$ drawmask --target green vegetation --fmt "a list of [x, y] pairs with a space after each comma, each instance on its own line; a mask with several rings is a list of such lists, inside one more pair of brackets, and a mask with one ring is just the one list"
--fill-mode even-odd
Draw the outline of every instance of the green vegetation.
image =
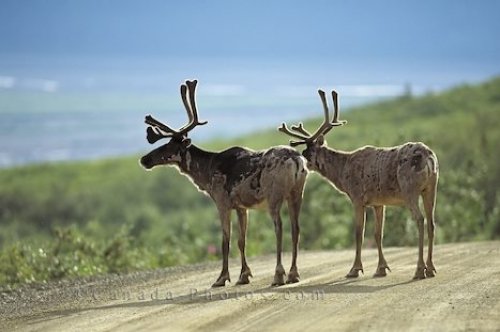
[[[136, 157], [86, 162], [37, 165], [0, 170], [0, 285], [13, 285], [29, 282], [41, 282], [59, 278], [153, 268], [202, 261], [219, 259], [220, 229], [215, 207], [208, 197], [199, 193], [189, 181], [172, 168], [144, 172], [139, 166]], [[333, 130], [327, 137], [330, 146], [345, 150], [353, 149], [367, 144], [385, 146], [396, 145], [408, 141], [423, 141], [437, 153], [440, 163], [440, 177], [437, 208], [437, 243], [500, 238], [500, 155], [495, 148], [500, 138], [500, 77], [477, 86], [465, 85], [438, 95], [431, 94], [416, 98], [407, 96], [343, 112], [341, 117], [349, 121], [346, 126]], [[314, 174], [308, 178], [301, 220], [301, 249], [330, 249], [350, 247], [353, 243], [352, 210], [348, 199], [333, 189], [325, 180]], [[416, 228], [407, 211], [401, 208], [388, 208], [384, 242], [386, 246], [416, 245]], [[275, 252], [275, 240], [272, 222], [265, 211], [251, 212], [247, 253], [251, 255]], [[242, 145], [258, 149], [286, 143], [288, 138], [273, 129], [255, 135], [201, 145], [209, 149], [219, 149], [233, 145]], [[366, 245], [373, 245], [373, 215], [368, 215]], [[285, 249], [290, 248], [289, 224], [285, 222]], [[238, 257], [236, 242], [237, 236], [233, 236], [232, 255]], [[313, 128], [320, 120], [306, 122], [306, 127]]]

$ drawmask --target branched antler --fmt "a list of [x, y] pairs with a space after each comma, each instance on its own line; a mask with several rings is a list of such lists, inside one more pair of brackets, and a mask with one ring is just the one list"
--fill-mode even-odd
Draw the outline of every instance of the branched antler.
[[[285, 123], [282, 123], [280, 127], [278, 129], [279, 131], [284, 133], [295, 138], [299, 139], [299, 141], [290, 140], [289, 142], [291, 146], [296, 146], [301, 144], [305, 144], [309, 137], [304, 134], [300, 133], [300, 130], [297, 130], [299, 133], [294, 132], [289, 129]], [[292, 130], [294, 127], [296, 126], [292, 126]]]
[[[145, 116], [145, 123], [149, 125], [147, 129], [147, 141], [152, 144], [159, 140], [159, 139], [171, 137], [186, 137], [189, 131], [190, 131], [199, 125], [204, 125], [208, 123], [207, 121], [200, 122], [198, 118], [197, 107], [196, 109], [195, 92], [197, 83], [197, 79], [192, 81], [187, 80], [180, 88], [181, 96], [184, 106], [188, 116], [188, 123], [179, 129], [176, 130], [157, 120], [150, 115]], [[189, 101], [186, 95], [189, 94]]]
[[324, 113], [324, 118], [323, 122], [317, 130], [312, 134], [311, 134], [304, 128], [302, 122], [297, 125], [292, 125], [290, 130], [284, 122], [278, 130], [294, 138], [299, 139], [298, 141], [293, 140], [289, 141], [291, 146], [296, 146], [302, 144], [307, 144], [315, 141], [320, 135], [324, 135], [330, 131], [334, 127], [343, 125], [347, 122], [343, 120], [338, 121], [338, 96], [336, 92], [332, 89], [332, 98], [334, 106], [333, 118], [330, 122], [329, 115], [329, 110], [325, 94], [325, 92], [321, 90], [318, 90], [318, 93], [322, 102]]
[[292, 124], [291, 129], [307, 136], [309, 137], [312, 135], [303, 127], [303, 123], [301, 122], [297, 125], [293, 125]]

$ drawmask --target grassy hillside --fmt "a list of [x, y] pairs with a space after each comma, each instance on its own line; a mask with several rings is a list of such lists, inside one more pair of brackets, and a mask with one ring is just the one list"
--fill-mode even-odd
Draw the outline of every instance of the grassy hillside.
[[[218, 258], [220, 238], [219, 223], [213, 203], [173, 168], [145, 172], [140, 168], [135, 157], [98, 161], [28, 166], [0, 171], [0, 285], [14, 284], [100, 273], [159, 267]], [[423, 141], [437, 153], [440, 163], [440, 178], [437, 208], [437, 243], [500, 238], [500, 158], [496, 146], [500, 138], [500, 77], [476, 86], [462, 86], [441, 94], [414, 98], [410, 96], [357, 108], [340, 114], [349, 122], [346, 126], [334, 129], [326, 138], [330, 146], [345, 150], [353, 149], [367, 144], [385, 146], [396, 145], [408, 141]], [[318, 176], [312, 174], [307, 183], [301, 221], [302, 230], [301, 249], [329, 249], [349, 247], [353, 244], [353, 215], [349, 201]], [[418, 234], [408, 212], [400, 208], [389, 208], [387, 214], [384, 245], [415, 245]], [[250, 216], [248, 255], [274, 252], [275, 240], [272, 222], [265, 212], [252, 212]], [[232, 145], [242, 145], [257, 149], [287, 143], [289, 138], [273, 129], [227, 141], [216, 141], [199, 145], [205, 148], [217, 150]], [[368, 215], [366, 245], [373, 245], [373, 215]], [[290, 248], [289, 224], [285, 222], [285, 250]], [[306, 121], [306, 128], [315, 128], [319, 120]], [[238, 256], [236, 243], [233, 235], [232, 256]], [[322, 112], [318, 104], [318, 116]]]

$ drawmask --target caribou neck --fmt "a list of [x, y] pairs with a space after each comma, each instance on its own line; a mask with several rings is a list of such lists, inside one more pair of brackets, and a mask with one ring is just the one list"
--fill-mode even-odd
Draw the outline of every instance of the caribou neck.
[[325, 147], [320, 148], [320, 154], [318, 160], [323, 161], [318, 163], [317, 167], [319, 173], [333, 183], [334, 186], [343, 192], [345, 192], [345, 188], [346, 172], [347, 171], [346, 166], [348, 162], [350, 155], [348, 152], [345, 152]]
[[205, 151], [199, 148], [194, 145], [190, 145], [183, 154], [181, 160], [179, 164], [180, 171], [188, 176], [201, 190], [206, 191], [210, 188], [210, 184], [213, 172], [211, 168], [213, 158], [217, 153]]

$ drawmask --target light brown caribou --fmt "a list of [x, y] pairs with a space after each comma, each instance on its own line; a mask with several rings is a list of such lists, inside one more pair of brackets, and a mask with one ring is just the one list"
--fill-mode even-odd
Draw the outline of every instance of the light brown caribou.
[[274, 147], [257, 152], [241, 147], [233, 147], [221, 152], [209, 152], [196, 147], [187, 136], [194, 127], [208, 123], [199, 121], [195, 98], [196, 80], [181, 85], [181, 97], [189, 119], [189, 123], [177, 130], [171, 128], [148, 115], [145, 120], [147, 126], [147, 139], [151, 144], [162, 138], [170, 138], [168, 143], [152, 151], [140, 159], [140, 164], [148, 170], [160, 165], [175, 166], [195, 184], [199, 190], [209, 195], [215, 203], [219, 214], [222, 230], [222, 249], [223, 263], [220, 275], [212, 286], [224, 286], [230, 279], [228, 267], [228, 257], [230, 246], [231, 224], [230, 218], [232, 210], [236, 210], [240, 229], [238, 244], [241, 256], [242, 269], [237, 284], [247, 284], [252, 274], [246, 262], [245, 248], [247, 225], [247, 209], [266, 205], [274, 223], [277, 242], [277, 261], [274, 279], [271, 285], [278, 286], [284, 284], [285, 271], [282, 265], [282, 220], [280, 214], [282, 204], [286, 201], [289, 209], [293, 247], [291, 266], [286, 283], [294, 283], [299, 281], [299, 272], [296, 264], [299, 238], [299, 215], [301, 207], [304, 186], [307, 175], [306, 161], [298, 152], [288, 146]]
[[[354, 263], [347, 277], [358, 277], [359, 271], [364, 272], [361, 260], [361, 250], [363, 242], [367, 207], [372, 207], [376, 216], [375, 238], [378, 249], [378, 264], [374, 277], [386, 276], [386, 269], [390, 270], [383, 255], [382, 246], [383, 231], [386, 205], [402, 205], [409, 209], [418, 227], [418, 260], [414, 279], [421, 279], [434, 276], [436, 271], [432, 259], [435, 228], [434, 213], [438, 180], [438, 161], [434, 152], [421, 142], [410, 142], [397, 146], [384, 148], [367, 146], [348, 152], [333, 149], [326, 146], [324, 136], [334, 127], [343, 125], [347, 122], [339, 120], [338, 97], [336, 92], [332, 91], [334, 110], [332, 120], [330, 120], [328, 106], [324, 91], [318, 90], [324, 112], [324, 120], [321, 126], [312, 134], [305, 130], [302, 123], [288, 128], [284, 122], [278, 130], [294, 138], [290, 143], [293, 147], [304, 143], [307, 147], [302, 153], [307, 160], [309, 170], [316, 171], [332, 183], [335, 188], [349, 196], [354, 208], [356, 241], [356, 253]], [[421, 195], [427, 221], [428, 243], [428, 255], [425, 264], [423, 257], [424, 235], [424, 218], [419, 207], [419, 196]]]

